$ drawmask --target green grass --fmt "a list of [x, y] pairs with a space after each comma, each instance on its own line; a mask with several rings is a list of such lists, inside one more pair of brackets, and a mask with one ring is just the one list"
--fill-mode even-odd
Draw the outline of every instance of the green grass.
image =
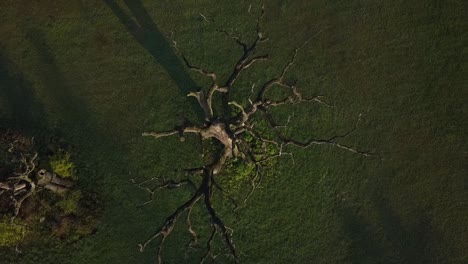
[[[378, 1], [364, 0], [342, 1], [293, 1], [278, 0], [265, 2], [266, 14], [262, 27], [270, 39], [259, 52], [270, 53], [271, 60], [246, 73], [240, 81], [238, 99], [249, 90], [251, 80], [259, 82], [277, 73], [294, 48], [321, 29], [326, 29], [303, 49], [288, 78], [297, 80], [305, 94], [323, 94], [336, 108], [326, 108], [315, 105], [294, 108], [298, 138], [324, 137], [345, 131], [352, 126], [360, 113], [365, 112], [365, 118], [355, 133], [342, 142], [381, 154], [383, 160], [363, 158], [331, 147], [320, 146], [304, 150], [294, 150], [296, 164], [286, 159], [280, 161], [277, 176], [266, 178], [237, 218], [221, 212], [235, 230], [234, 239], [245, 263], [468, 263], [468, 231], [467, 153], [468, 79], [468, 5], [463, 1]], [[195, 63], [223, 74], [230, 70], [241, 50], [233, 43], [214, 30], [218, 27], [234, 30], [245, 39], [253, 39], [254, 22], [247, 12], [249, 2], [217, 1], [130, 1], [107, 4], [103, 1], [47, 1], [43, 3], [26, 1], [2, 1], [0, 5], [0, 110], [3, 126], [17, 126], [36, 134], [52, 130], [75, 146], [78, 176], [81, 188], [93, 188], [101, 191], [105, 210], [97, 233], [76, 243], [55, 248], [23, 248], [22, 256], [5, 250], [1, 263], [155, 263], [153, 250], [140, 254], [135, 246], [155, 230], [186, 195], [172, 191], [162, 192], [155, 203], [143, 208], [134, 207], [145, 200], [145, 195], [127, 183], [129, 179], [171, 174], [174, 168], [191, 166], [199, 162], [196, 140], [191, 138], [181, 144], [177, 139], [151, 140], [140, 137], [141, 131], [170, 128], [185, 117], [194, 120], [199, 116], [192, 99], [184, 97], [186, 93], [206, 81], [186, 71], [167, 37], [173, 32], [179, 49]], [[189, 237], [182, 224], [163, 250], [168, 263], [197, 263], [196, 259], [184, 259], [183, 248]], [[214, 19], [215, 24], [206, 24], [198, 13]], [[198, 218], [197, 222], [206, 227], [206, 218]]]

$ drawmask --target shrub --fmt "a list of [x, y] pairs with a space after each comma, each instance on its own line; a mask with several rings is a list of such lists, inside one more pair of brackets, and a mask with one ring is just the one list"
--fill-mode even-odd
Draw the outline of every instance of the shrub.
[[50, 157], [50, 165], [54, 173], [55, 173], [63, 178], [65, 178], [74, 177], [75, 173], [75, 164], [72, 162], [70, 153], [67, 152], [63, 150], [59, 150], [57, 153]]

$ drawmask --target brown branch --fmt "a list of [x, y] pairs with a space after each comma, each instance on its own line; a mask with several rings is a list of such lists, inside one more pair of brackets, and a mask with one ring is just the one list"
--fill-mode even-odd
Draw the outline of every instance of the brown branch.
[[[258, 61], [263, 61], [268, 60], [269, 55], [263, 55], [259, 56], [249, 59], [250, 57], [255, 51], [258, 45], [268, 40], [269, 39], [265, 38], [260, 30], [260, 21], [264, 14], [264, 7], [262, 6], [261, 14], [257, 17], [256, 22], [256, 32], [257, 34], [255, 40], [249, 45], [241, 41], [238, 37], [234, 37], [226, 31], [222, 30], [219, 32], [222, 32], [236, 41], [236, 43], [243, 47], [243, 53], [236, 63], [232, 72], [223, 87], [231, 88], [239, 76], [241, 72], [249, 67], [253, 64]], [[250, 12], [250, 6], [249, 8], [249, 14]]]
[[222, 87], [231, 88], [239, 76], [241, 72], [249, 67], [258, 61], [264, 61], [268, 60], [269, 55], [263, 55], [255, 57], [249, 60], [249, 59], [252, 53], [253, 54], [259, 43], [263, 42], [264, 40], [261, 34], [259, 34], [255, 40], [251, 45], [250, 47], [247, 47], [235, 65], [233, 70], [231, 74], [228, 78], [226, 82]]
[[143, 243], [137, 245], [139, 245], [140, 252], [143, 252], [149, 243], [151, 243], [155, 239], [162, 236], [158, 249], [158, 263], [161, 263], [161, 249], [165, 239], [172, 232], [175, 225], [181, 214], [187, 210], [193, 207], [204, 194], [199, 190], [188, 200], [183, 204], [176, 209], [166, 220], [164, 224], [151, 236]]
[[191, 239], [189, 245], [192, 246], [197, 244], [198, 242], [198, 236], [196, 232], [194, 230], [190, 219], [191, 215], [191, 214], [193, 207], [190, 207], [188, 210], [187, 215], [186, 222], [188, 230], [191, 236]]
[[262, 56], [257, 56], [251, 59], [246, 61], [243, 65], [243, 70], [247, 69], [248, 68], [256, 62], [259, 61], [265, 61], [269, 59], [269, 55], [260, 55]]
[[221, 235], [231, 254], [234, 259], [234, 263], [238, 263], [238, 257], [237, 252], [231, 238], [232, 233], [229, 233], [229, 228], [225, 226], [224, 222], [220, 218], [217, 214], [212, 205], [211, 200], [213, 195], [212, 191], [213, 174], [209, 173], [205, 176], [206, 188], [203, 189], [204, 193], [204, 203], [207, 210], [211, 218], [211, 222], [221, 234]]
[[[262, 5], [260, 15], [259, 14], [256, 18], [256, 29], [257, 35], [261, 34], [260, 27], [260, 22], [263, 17], [265, 14], [265, 7], [266, 6]], [[248, 13], [251, 14], [253, 17], [254, 15], [251, 11], [252, 6], [250, 5], [249, 4]]]
[[193, 186], [191, 187], [196, 188], [194, 183], [190, 180], [188, 179], [180, 180], [182, 181], [166, 180], [162, 181], [161, 183], [151, 188], [143, 186], [146, 184], [154, 180], [159, 178], [154, 177], [152, 178], [138, 183], [133, 179], [129, 180], [138, 188], [144, 190], [149, 193], [149, 197], [147, 201], [137, 206], [140, 207], [150, 203], [154, 200], [154, 196], [157, 191], [163, 189], [173, 189], [188, 185]]
[[257, 188], [260, 184], [262, 178], [261, 175], [260, 171], [260, 167], [257, 162], [256, 164], [255, 162], [256, 171], [255, 176], [252, 178], [251, 183], [251, 189], [249, 193], [246, 196], [243, 201], [244, 205], [248, 202], [247, 201]]
[[[212, 99], [215, 92], [225, 93], [229, 92], [227, 87], [220, 87], [217, 82], [217, 77], [215, 73], [211, 72], [199, 67], [194, 66], [189, 62], [185, 56], [182, 57], [186, 65], [189, 69], [197, 72], [203, 75], [211, 78], [212, 82], [207, 94], [202, 90], [197, 92], [191, 92], [186, 96], [192, 96], [196, 98], [199, 104], [203, 110], [205, 114], [205, 121], [211, 121], [213, 117]], [[263, 58], [256, 58], [255, 61], [261, 60]]]
[[3, 189], [3, 191], [10, 191], [14, 193], [19, 192], [17, 191], [24, 190], [27, 186], [27, 184], [26, 183], [22, 183], [12, 184], [4, 183], [0, 182], [0, 189]]
[[209, 100], [209, 96], [208, 98], [203, 91], [203, 90], [196, 92], [192, 92], [187, 95], [188, 96], [195, 97], [204, 112], [205, 116], [205, 121], [210, 121], [213, 117], [213, 110], [211, 100]]
[[146, 132], [142, 133], [142, 136], [150, 136], [155, 138], [159, 138], [164, 137], [175, 135], [177, 134], [180, 135], [180, 140], [183, 141], [186, 139], [183, 136], [184, 133], [191, 133], [200, 134], [202, 128], [190, 126], [187, 127], [183, 126], [177, 126], [172, 130], [160, 132]]
[[[14, 172], [18, 176], [10, 177], [6, 180], [9, 182], [8, 185], [13, 186], [9, 189], [12, 190], [12, 200], [14, 207], [14, 211], [11, 220], [12, 224], [18, 215], [22, 205], [24, 201], [28, 198], [35, 192], [36, 186], [35, 182], [30, 178], [30, 174], [32, 174], [36, 167], [35, 161], [38, 155], [37, 151], [28, 161], [25, 156], [21, 154], [21, 161], [23, 168], [23, 172]], [[24, 194], [18, 198], [16, 196], [23, 192], [24, 190]]]
[[280, 75], [271, 79], [265, 83], [263, 85], [258, 93], [256, 100], [257, 102], [261, 102], [264, 101], [266, 92], [274, 85], [276, 84], [281, 85], [286, 85], [283, 80], [286, 74], [292, 65], [294, 64], [299, 51], [311, 40], [319, 35], [323, 32], [323, 29], [316, 34], [307, 40], [305, 41], [294, 50], [289, 61], [288, 61], [282, 69]]
[[288, 104], [295, 104], [307, 102], [317, 102], [328, 107], [334, 107], [321, 99], [325, 97], [323, 96], [317, 95], [310, 98], [303, 98], [303, 97], [302, 93], [298, 91], [296, 86], [294, 85], [289, 85], [282, 83], [280, 85], [288, 88], [291, 89], [291, 95], [279, 101], [275, 101], [265, 100], [262, 106], [267, 107], [273, 106], [272, 107]]
[[68, 180], [58, 177], [55, 173], [51, 173], [43, 169], [42, 169], [38, 171], [37, 175], [38, 181], [38, 185], [44, 186], [48, 184], [52, 185], [56, 185], [63, 188], [67, 189], [72, 187], [74, 185], [73, 181]]
[[235, 36], [231, 33], [224, 29], [218, 29], [215, 31], [217, 31], [224, 34], [228, 37], [234, 40], [237, 44], [241, 46], [244, 52], [246, 52], [248, 48], [248, 45], [245, 43], [241, 41], [239, 37]]
[[307, 148], [311, 146], [312, 145], [330, 145], [350, 152], [364, 156], [369, 157], [378, 157], [378, 156], [372, 153], [366, 151], [362, 151], [351, 147], [349, 146], [338, 143], [333, 140], [309, 140], [305, 142], [301, 142], [289, 139], [282, 139], [285, 145], [291, 145], [303, 148]]
[[185, 64], [189, 69], [199, 73], [212, 79], [213, 84], [216, 84], [217, 82], [217, 77], [215, 73], [211, 72], [208, 71], [199, 67], [194, 66], [189, 62], [185, 56], [182, 56], [183, 60], [185, 63]]
[[43, 187], [57, 194], [63, 195], [64, 194], [69, 191], [69, 188], [59, 185], [51, 183], [48, 183], [42, 186]]
[[21, 208], [23, 202], [33, 194], [36, 188], [36, 185], [31, 180], [30, 185], [30, 189], [22, 196], [18, 199], [14, 198], [13, 200], [14, 204], [14, 214], [12, 218], [11, 219], [12, 224], [18, 215]]
[[213, 259], [215, 258], [212, 253], [212, 249], [211, 245], [213, 240], [216, 233], [216, 229], [215, 225], [212, 224], [211, 226], [212, 228], [210, 236], [208, 240], [207, 241], [207, 246], [206, 244], [207, 251], [206, 253], [201, 260], [201, 264], [205, 263], [206, 259], [209, 257], [211, 257]]
[[310, 147], [312, 145], [330, 145], [353, 153], [368, 157], [377, 157], [379, 156], [370, 152], [359, 150], [355, 148], [336, 142], [336, 139], [345, 138], [356, 130], [359, 123], [361, 119], [363, 114], [361, 113], [358, 118], [353, 128], [341, 135], [336, 135], [328, 139], [310, 139], [305, 142], [301, 142], [293, 139], [286, 138], [277, 128], [282, 127], [276, 123], [271, 115], [266, 108], [260, 108], [260, 109], [268, 123], [273, 130], [276, 135], [279, 139], [281, 145], [292, 145], [297, 147], [306, 148]]
[[216, 84], [214, 84], [210, 87], [207, 96], [203, 90], [196, 92], [192, 92], [187, 95], [187, 96], [191, 96], [196, 98], [198, 102], [205, 114], [205, 121], [211, 122], [213, 119], [214, 113], [212, 105], [212, 101], [214, 93], [217, 92], [223, 93], [227, 93], [228, 91], [226, 87], [220, 87]]
[[357, 128], [362, 118], [363, 114], [364, 113], [360, 113], [357, 120], [352, 128], [343, 134], [334, 136], [328, 139], [311, 139], [304, 142], [297, 141], [292, 139], [285, 138], [282, 134], [278, 134], [282, 143], [285, 145], [291, 145], [303, 148], [307, 148], [312, 145], [330, 145], [350, 152], [364, 156], [369, 157], [380, 157], [377, 155], [367, 151], [358, 150], [358, 149], [336, 142], [337, 139], [345, 138], [354, 132]]
[[[144, 251], [148, 244], [152, 242], [155, 238], [161, 237], [161, 239], [157, 251], [158, 264], [162, 262], [161, 253], [163, 244], [166, 238], [173, 230], [177, 221], [184, 211], [188, 211], [186, 222], [187, 222], [188, 230], [192, 235], [192, 240], [197, 240], [197, 236], [192, 227], [190, 220], [190, 214], [193, 207], [202, 197], [205, 197], [205, 205], [211, 217], [212, 226], [216, 227], [216, 232], [220, 232], [237, 263], [237, 254], [234, 246], [230, 238], [229, 228], [225, 226], [221, 219], [217, 215], [211, 204], [212, 192], [212, 171], [205, 170], [203, 180], [195, 194], [188, 200], [180, 206], [168, 217], [163, 225], [151, 236], [143, 243], [139, 245], [140, 251]], [[208, 252], [211, 252], [210, 246], [211, 242], [208, 243]]]

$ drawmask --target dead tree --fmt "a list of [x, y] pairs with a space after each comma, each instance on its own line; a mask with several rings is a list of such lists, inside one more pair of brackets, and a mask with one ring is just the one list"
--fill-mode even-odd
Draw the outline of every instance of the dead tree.
[[0, 131], [0, 141], [2, 148], [2, 155], [3, 159], [0, 168], [2, 175], [0, 175], [0, 198], [4, 201], [8, 202], [11, 206], [11, 210], [9, 209], [4, 212], [12, 213], [11, 222], [14, 222], [21, 210], [23, 203], [40, 189], [45, 189], [63, 196], [74, 184], [72, 181], [62, 178], [57, 175], [46, 170], [37, 168], [38, 160], [38, 153], [33, 150], [34, 138], [27, 138], [18, 133], [9, 131]]
[[[292, 156], [292, 153], [285, 152], [285, 148], [289, 146], [305, 148], [315, 145], [328, 145], [363, 156], [372, 156], [372, 154], [340, 143], [339, 140], [347, 136], [355, 130], [357, 125], [344, 134], [335, 136], [325, 139], [310, 139], [302, 142], [286, 136], [282, 129], [289, 125], [292, 115], [284, 125], [277, 124], [270, 110], [283, 105], [289, 105], [305, 103], [318, 103], [326, 107], [333, 107], [325, 101], [323, 96], [304, 97], [295, 83], [288, 83], [285, 77], [297, 58], [299, 52], [314, 36], [303, 43], [293, 51], [289, 60], [285, 62], [279, 74], [258, 87], [252, 86], [247, 105], [243, 105], [238, 102], [231, 100], [230, 96], [235, 84], [242, 72], [257, 63], [268, 60], [269, 55], [255, 55], [258, 47], [268, 40], [260, 30], [259, 22], [264, 14], [263, 7], [261, 13], [256, 20], [256, 37], [253, 42], [247, 43], [225, 31], [220, 30], [242, 48], [242, 54], [234, 66], [232, 71], [225, 82], [221, 82], [216, 73], [194, 65], [184, 56], [181, 56], [187, 68], [204, 76], [211, 80], [211, 85], [205, 89], [189, 93], [188, 96], [195, 98], [204, 114], [204, 125], [196, 126], [188, 122], [163, 132], [144, 132], [142, 136], [157, 138], [172, 136], [179, 136], [183, 142], [186, 134], [195, 134], [202, 140], [209, 140], [218, 146], [217, 151], [213, 155], [213, 160], [201, 167], [185, 170], [187, 178], [181, 181], [169, 180], [155, 178], [142, 182], [131, 181], [138, 187], [148, 192], [150, 197], [145, 204], [152, 201], [155, 193], [163, 188], [172, 189], [187, 185], [193, 187], [193, 193], [190, 198], [177, 208], [154, 233], [139, 245], [140, 251], [144, 251], [150, 243], [156, 239], [160, 239], [157, 251], [158, 263], [162, 263], [161, 250], [165, 240], [172, 232], [178, 220], [184, 217], [191, 237], [191, 245], [198, 243], [198, 234], [194, 231], [190, 219], [192, 210], [196, 204], [202, 204], [210, 218], [211, 232], [208, 237], [205, 254], [200, 263], [216, 258], [211, 245], [216, 234], [222, 238], [230, 256], [235, 263], [239, 263], [239, 254], [232, 239], [232, 230], [227, 227], [213, 206], [215, 191], [224, 192], [217, 182], [217, 177], [223, 170], [227, 162], [233, 159], [241, 159], [255, 167], [255, 172], [252, 178], [252, 189], [249, 195], [255, 190], [262, 165], [269, 160], [286, 155]], [[287, 88], [290, 95], [280, 100], [273, 100], [268, 98], [268, 94], [277, 87]], [[259, 116], [265, 120], [268, 125], [269, 135], [261, 132], [266, 128], [258, 129], [254, 120], [254, 116]], [[222, 106], [220, 113], [214, 111], [213, 102], [215, 93], [221, 94]], [[258, 143], [256, 149], [245, 139], [247, 135]], [[146, 187], [154, 179], [160, 179], [158, 186]], [[235, 112], [227, 110], [231, 107], [238, 110]], [[195, 182], [195, 177], [202, 179]]]
[[13, 215], [11, 219], [13, 221], [18, 215], [22, 205], [25, 200], [35, 193], [38, 188], [44, 188], [58, 194], [62, 195], [66, 192], [73, 186], [73, 182], [62, 178], [53, 173], [47, 171], [43, 169], [39, 170], [36, 169], [36, 160], [38, 155], [36, 152], [32, 157], [26, 158], [23, 154], [21, 157], [22, 166], [10, 177], [3, 181], [0, 181], [0, 195], [4, 194], [9, 196], [13, 205]]

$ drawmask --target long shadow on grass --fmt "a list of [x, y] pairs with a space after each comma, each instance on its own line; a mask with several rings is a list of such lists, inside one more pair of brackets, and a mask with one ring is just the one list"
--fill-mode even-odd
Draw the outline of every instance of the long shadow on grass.
[[[174, 52], [172, 48], [151, 17], [143, 5], [140, 0], [125, 0], [124, 2], [130, 11], [131, 15], [126, 13], [124, 9], [113, 0], [104, 0], [104, 1], [127, 30], [141, 46], [147, 50], [157, 62], [164, 68], [183, 94], [187, 94], [192, 91], [190, 90], [198, 86], [188, 73], [184, 65], [179, 58]], [[194, 100], [190, 100], [193, 111], [198, 109], [196, 101]], [[197, 111], [198, 116], [203, 120], [203, 115], [201, 111]]]
[[381, 200], [375, 204], [375, 205], [379, 218], [379, 223], [391, 248], [399, 255], [402, 261], [397, 263], [431, 263], [434, 259], [432, 255], [433, 251], [428, 251], [428, 245], [437, 243], [437, 239], [432, 226], [431, 226], [429, 217], [422, 211], [417, 213], [417, 218], [414, 222], [407, 224], [402, 221], [402, 220], [385, 200]]
[[[79, 183], [83, 190], [98, 192], [101, 199], [107, 202], [104, 215], [105, 225], [98, 227], [99, 236], [93, 240], [92, 247], [114, 246], [113, 251], [94, 255], [95, 249], [89, 246], [84, 246], [84, 251], [89, 253], [76, 252], [80, 259], [72, 257], [74, 263], [81, 263], [88, 261], [103, 263], [120, 255], [131, 254], [135, 259], [132, 263], [143, 260], [137, 251], [127, 244], [132, 241], [122, 241], [122, 237], [134, 239], [128, 232], [135, 231], [127, 226], [135, 226], [139, 218], [132, 217], [138, 213], [138, 208], [122, 203], [123, 198], [127, 203], [132, 204], [134, 198], [131, 185], [127, 179], [128, 171], [133, 171], [137, 168], [130, 166], [126, 159], [128, 151], [125, 145], [125, 136], [116, 129], [100, 125], [100, 120], [88, 107], [85, 100], [72, 88], [78, 87], [79, 83], [70, 84], [58, 66], [54, 54], [41, 31], [33, 30], [28, 32], [27, 37], [39, 59], [37, 66], [47, 95], [61, 111], [53, 115], [59, 115], [63, 121], [60, 127], [65, 135], [76, 147], [79, 158], [80, 178]], [[83, 256], [86, 260], [81, 259]]]
[[55, 57], [47, 43], [41, 31], [32, 29], [27, 32], [26, 37], [28, 41], [32, 44], [33, 49], [38, 56], [37, 69], [47, 95], [56, 107], [57, 114], [65, 121], [80, 127], [84, 125], [87, 127], [93, 127], [94, 123], [91, 115], [87, 109], [84, 103], [69, 87], [66, 80], [63, 77], [60, 70], [57, 66]]
[[[61, 134], [64, 133], [67, 139], [86, 155], [82, 155], [78, 163], [93, 168], [101, 158], [105, 157], [104, 153], [115, 153], [117, 146], [115, 142], [111, 142], [104, 136], [100, 130], [99, 123], [93, 114], [88, 108], [85, 102], [73, 89], [69, 82], [63, 76], [62, 72], [57, 65], [55, 56], [42, 32], [34, 29], [27, 30], [26, 38], [32, 46], [32, 49], [37, 56], [36, 68], [39, 80], [42, 85], [42, 90], [47, 101], [49, 113], [49, 122], [56, 122], [51, 118], [54, 116], [59, 119], [59, 125], [57, 133]], [[85, 177], [81, 177], [79, 182], [82, 188], [89, 189], [89, 191], [102, 192], [101, 187], [104, 179], [94, 174], [90, 173]], [[57, 124], [51, 124], [54, 128]], [[115, 139], [117, 135], [111, 135]]]
[[35, 129], [44, 126], [47, 118], [42, 104], [38, 101], [31, 84], [25, 77], [15, 64], [4, 55], [0, 53], [0, 96], [5, 104], [5, 109], [7, 113], [1, 113], [2, 118], [7, 118], [8, 127], [34, 128]]
[[373, 208], [377, 215], [375, 223], [370, 223], [362, 217], [355, 213], [349, 208], [345, 208], [343, 214], [343, 230], [352, 243], [349, 254], [349, 260], [353, 263], [369, 264], [378, 263], [398, 264], [431, 263], [435, 256], [432, 251], [428, 250], [429, 243], [437, 243], [433, 229], [430, 225], [427, 217], [423, 214], [418, 214], [417, 224], [404, 224], [394, 211], [385, 200], [380, 200]]
[[345, 234], [351, 241], [351, 246], [349, 254], [348, 252], [348, 257], [351, 263], [361, 263], [363, 264], [380, 263], [379, 260], [383, 259], [385, 253], [385, 249], [379, 240], [375, 238], [371, 230], [370, 231], [371, 226], [352, 212], [351, 208], [345, 208], [342, 216], [343, 220], [343, 230]]

